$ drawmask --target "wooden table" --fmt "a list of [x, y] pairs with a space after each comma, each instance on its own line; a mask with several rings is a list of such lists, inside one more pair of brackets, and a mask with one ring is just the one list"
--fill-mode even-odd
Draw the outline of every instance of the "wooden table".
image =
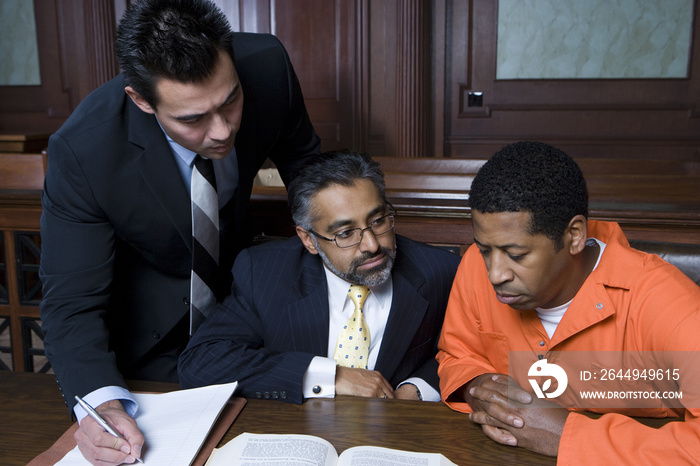
[[[441, 403], [426, 403], [408, 401], [338, 397], [337, 399], [310, 400], [299, 406], [272, 400], [249, 400], [230, 428], [219, 446], [243, 432], [260, 433], [299, 433], [319, 436], [331, 442], [339, 453], [350, 447], [360, 445], [374, 445], [413, 451], [440, 452], [457, 464], [504, 464], [533, 465], [554, 464], [556, 460], [517, 448], [501, 446], [486, 438], [478, 427], [472, 424], [465, 415], [454, 412]], [[50, 375], [5, 371], [0, 371], [0, 462], [4, 465], [23, 465], [48, 448], [72, 425], [54, 377]], [[138, 383], [133, 388], [139, 390], [167, 391], [177, 387], [170, 384]]]

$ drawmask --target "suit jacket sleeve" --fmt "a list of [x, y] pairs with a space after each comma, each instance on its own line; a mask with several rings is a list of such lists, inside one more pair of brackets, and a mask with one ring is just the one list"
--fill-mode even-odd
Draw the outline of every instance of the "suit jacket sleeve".
[[[285, 184], [288, 185], [297, 170], [307, 161], [319, 153], [320, 142], [307, 113], [301, 88], [297, 77], [285, 48], [275, 36], [267, 34], [258, 34], [236, 33], [234, 37], [234, 48], [236, 59], [236, 67], [242, 84], [245, 99], [243, 119], [239, 133], [241, 156], [250, 159], [241, 161], [242, 171], [247, 172], [247, 164], [251, 163], [251, 173], [253, 177], [266, 157], [275, 163]], [[248, 141], [243, 140], [246, 134], [255, 134], [257, 139], [252, 147], [247, 145]], [[252, 152], [256, 157], [250, 158]]]
[[74, 404], [74, 395], [81, 395], [106, 385], [126, 386], [116, 364], [114, 354], [108, 350], [109, 334], [105, 322], [114, 262], [114, 228], [97, 205], [88, 182], [69, 144], [59, 135], [53, 135], [50, 141], [47, 173], [42, 201], [43, 211], [41, 221], [42, 251], [40, 274], [44, 287], [44, 298], [41, 304], [41, 319], [46, 353], [61, 384], [61, 389], [70, 409]]
[[[394, 290], [392, 308], [376, 368], [381, 371], [394, 386], [411, 377], [417, 377], [429, 384], [439, 392], [438, 364], [435, 358], [438, 350], [437, 343], [442, 326], [450, 290], [460, 259], [457, 255], [435, 247], [419, 243], [397, 235], [397, 259], [393, 270]], [[399, 362], [392, 371], [394, 365], [391, 361]]]
[[[279, 330], [269, 322], [263, 323], [263, 317], [254, 304], [256, 293], [277, 293], [269, 288], [256, 283], [257, 278], [263, 279], [264, 275], [254, 270], [249, 249], [241, 252], [234, 265], [235, 281], [232, 294], [222, 304], [217, 307], [198, 330], [179, 359], [179, 380], [183, 388], [238, 381], [240, 385], [237, 393], [245, 397], [260, 398], [262, 394], [270, 394], [285, 401], [299, 403], [303, 401], [302, 386], [303, 376], [315, 354], [290, 349], [283, 343], [284, 349], [275, 348], [274, 340], [288, 340], [286, 335], [269, 335]], [[288, 298], [282, 290], [275, 300], [275, 313], [279, 313]]]
[[276, 164], [285, 183], [287, 185], [302, 165], [319, 153], [320, 141], [309, 118], [299, 82], [288, 55], [281, 43], [279, 44], [284, 56], [284, 62], [287, 68], [287, 74], [290, 93], [290, 111], [280, 134], [278, 142], [268, 157]]
[[433, 276], [429, 278], [431, 284], [432, 294], [431, 301], [438, 304], [433, 304], [438, 310], [440, 317], [440, 322], [439, 329], [432, 348], [433, 355], [415, 375], [422, 378], [440, 393], [440, 386], [438, 372], [439, 365], [437, 359], [439, 335], [443, 325], [448, 300], [457, 269], [460, 262], [460, 257], [455, 254], [439, 251], [442, 260], [441, 267], [433, 272]]

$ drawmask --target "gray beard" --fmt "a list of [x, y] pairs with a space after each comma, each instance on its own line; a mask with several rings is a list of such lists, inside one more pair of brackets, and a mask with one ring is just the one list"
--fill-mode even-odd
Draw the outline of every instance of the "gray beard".
[[352, 261], [347, 272], [342, 272], [334, 266], [325, 254], [319, 247], [317, 239], [312, 234], [311, 238], [325, 266], [333, 273], [344, 280], [352, 284], [356, 284], [373, 287], [383, 284], [391, 277], [391, 272], [396, 255], [396, 246], [393, 251], [389, 248], [381, 247], [378, 253], [386, 255], [387, 259], [386, 263], [364, 272], [357, 272], [358, 266], [370, 258], [376, 256], [377, 254], [366, 253]]

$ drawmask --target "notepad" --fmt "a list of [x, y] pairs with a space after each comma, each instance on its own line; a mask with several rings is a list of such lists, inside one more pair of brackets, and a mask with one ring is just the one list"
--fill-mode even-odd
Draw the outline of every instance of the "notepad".
[[[135, 398], [140, 407], [135, 418], [146, 440], [142, 456], [144, 463], [149, 466], [172, 465], [172, 464], [187, 465], [192, 462], [224, 406], [237, 387], [237, 382], [227, 384], [213, 385], [199, 388], [156, 394], [148, 394], [134, 393]], [[56, 465], [65, 466], [90, 465], [76, 446]]]

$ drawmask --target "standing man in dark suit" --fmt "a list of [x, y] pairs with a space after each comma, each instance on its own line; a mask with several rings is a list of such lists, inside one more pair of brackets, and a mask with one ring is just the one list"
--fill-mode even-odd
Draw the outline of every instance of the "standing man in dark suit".
[[[234, 265], [234, 283], [232, 293], [201, 326], [181, 356], [179, 364], [180, 383], [184, 388], [239, 380], [239, 393], [246, 397], [268, 398], [300, 403], [306, 398], [346, 395], [440, 401], [436, 356], [437, 344], [449, 293], [459, 260], [458, 255], [393, 234], [394, 212], [385, 197], [384, 179], [378, 164], [366, 156], [346, 151], [325, 154], [308, 164], [289, 186], [289, 202], [296, 225], [297, 237], [254, 247], [241, 252]], [[359, 366], [348, 367], [345, 356], [340, 355], [344, 330], [356, 307], [348, 293], [350, 285], [364, 285], [369, 293], [362, 306], [360, 326], [369, 328], [368, 350]]]
[[220, 245], [219, 268], [210, 275], [216, 279], [210, 288], [220, 300], [231, 290], [231, 266], [238, 251], [250, 243], [247, 218], [253, 179], [267, 157], [276, 163], [286, 184], [304, 161], [318, 154], [319, 140], [309, 120], [297, 78], [283, 46], [272, 35], [233, 34], [223, 13], [208, 0], [139, 0], [125, 13], [117, 31], [116, 50], [123, 73], [88, 96], [58, 132], [50, 138], [43, 203], [41, 276], [44, 288], [41, 315], [47, 353], [69, 408], [75, 407], [74, 395], [83, 396], [129, 440], [116, 442], [78, 407], [74, 409], [82, 425], [76, 437], [84, 455], [93, 462], [117, 463], [134, 461], [144, 441], [132, 418], [137, 408], [125, 385], [125, 379], [177, 381], [176, 360], [190, 337], [190, 292], [193, 249], [190, 179], [195, 158], [212, 160], [218, 193]]

